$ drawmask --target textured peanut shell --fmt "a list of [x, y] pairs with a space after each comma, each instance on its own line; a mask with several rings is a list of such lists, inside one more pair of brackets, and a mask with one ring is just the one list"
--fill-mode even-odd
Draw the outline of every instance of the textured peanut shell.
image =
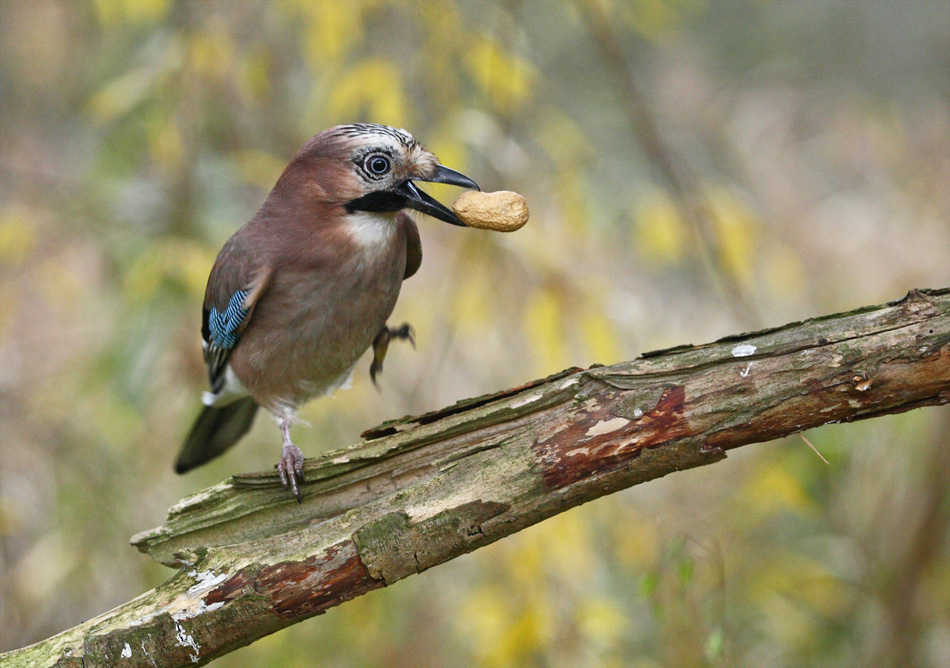
[[489, 193], [478, 191], [467, 191], [458, 197], [453, 204], [453, 210], [462, 222], [471, 227], [503, 232], [510, 232], [520, 229], [529, 219], [529, 211], [525, 198], [519, 194], [511, 191], [500, 191]]

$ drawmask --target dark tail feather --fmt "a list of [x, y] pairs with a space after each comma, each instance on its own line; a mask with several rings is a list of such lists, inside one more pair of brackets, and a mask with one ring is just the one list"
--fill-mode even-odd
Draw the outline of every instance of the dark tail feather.
[[204, 407], [189, 433], [181, 450], [175, 465], [175, 471], [180, 474], [207, 462], [223, 453], [234, 444], [249, 430], [252, 425], [258, 406], [250, 396], [220, 407]]

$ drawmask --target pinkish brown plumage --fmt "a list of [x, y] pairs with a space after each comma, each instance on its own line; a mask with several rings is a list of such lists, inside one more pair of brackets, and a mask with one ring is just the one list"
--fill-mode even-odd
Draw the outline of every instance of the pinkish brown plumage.
[[203, 337], [212, 390], [204, 394], [205, 408], [193, 426], [175, 466], [182, 473], [224, 452], [249, 429], [258, 405], [272, 413], [283, 433], [282, 455], [278, 468], [282, 481], [300, 499], [297, 479], [303, 480], [302, 453], [290, 440], [289, 430], [298, 408], [315, 396], [330, 394], [346, 382], [357, 360], [372, 345], [377, 348], [372, 371], [380, 370], [386, 342], [394, 335], [411, 339], [411, 329], [389, 330], [385, 323], [395, 307], [402, 281], [416, 272], [422, 259], [418, 229], [404, 208], [413, 208], [456, 225], [462, 224], [452, 212], [415, 187], [414, 180], [441, 182], [477, 188], [473, 181], [443, 166], [405, 131], [369, 123], [332, 127], [309, 140], [288, 165], [257, 214], [228, 240], [219, 254], [209, 278], [204, 305]]

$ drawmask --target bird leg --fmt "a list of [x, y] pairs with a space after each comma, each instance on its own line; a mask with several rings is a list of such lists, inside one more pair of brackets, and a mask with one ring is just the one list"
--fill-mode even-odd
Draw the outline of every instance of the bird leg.
[[298, 447], [291, 442], [290, 435], [290, 427], [292, 422], [291, 418], [285, 418], [279, 423], [283, 438], [282, 454], [277, 467], [281, 482], [285, 488], [289, 488], [298, 502], [302, 501], [298, 486], [297, 481], [304, 482], [304, 474], [303, 470], [304, 456]]
[[384, 325], [374, 339], [372, 344], [374, 355], [370, 368], [370, 377], [375, 387], [379, 390], [379, 385], [376, 379], [377, 375], [382, 372], [384, 359], [387, 353], [390, 341], [394, 339], [408, 340], [415, 350], [415, 332], [411, 325], [404, 323], [399, 327], [394, 329]]

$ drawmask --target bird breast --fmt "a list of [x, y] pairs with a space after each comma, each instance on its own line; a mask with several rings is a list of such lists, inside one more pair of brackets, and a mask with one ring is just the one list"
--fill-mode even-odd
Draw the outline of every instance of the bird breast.
[[276, 264], [270, 285], [231, 359], [236, 373], [255, 400], [272, 410], [298, 406], [314, 396], [333, 392], [368, 347], [393, 310], [399, 293], [406, 262], [406, 241], [404, 232], [393, 214], [354, 213], [344, 218], [341, 224], [314, 241], [309, 253], [287, 254], [285, 262]]

